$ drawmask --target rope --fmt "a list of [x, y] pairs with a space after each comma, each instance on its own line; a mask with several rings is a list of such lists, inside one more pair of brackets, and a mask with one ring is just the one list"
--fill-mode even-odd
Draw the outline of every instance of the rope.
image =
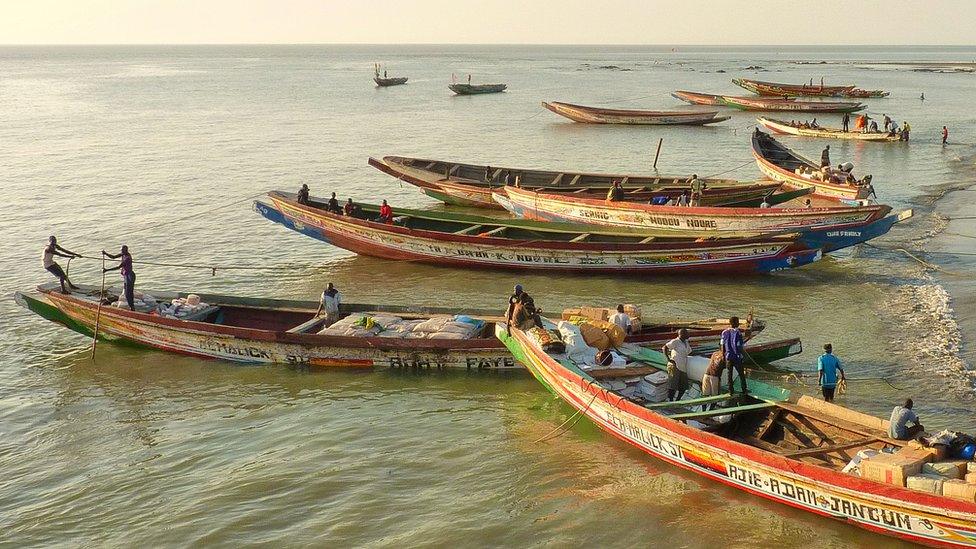
[[[533, 442], [533, 444], [543, 442], [562, 435], [574, 426], [583, 416], [588, 410], [599, 394], [599, 390], [593, 396], [586, 407], [576, 412], [560, 425], [541, 438]], [[556, 433], [570, 422], [570, 421], [575, 419], [575, 421], [564, 430], [558, 433]], [[594, 379], [588, 383], [591, 385], [596, 381]]]
[[[133, 260], [133, 264], [153, 266], [181, 268], [210, 270], [212, 275], [215, 276], [217, 271], [254, 270], [287, 271], [292, 271], [303, 268], [310, 269], [318, 267], [318, 265], [312, 264], [294, 264], [285, 266], [261, 265], [229, 264], [225, 265], [182, 263], [175, 263], [155, 261]], [[94, 257], [82, 255], [82, 259], [97, 260]]]
[[[882, 251], [899, 251], [920, 264], [924, 267], [941, 272], [948, 275], [971, 278], [971, 274], [955, 272], [926, 261], [920, 258], [904, 248], [884, 248], [868, 243], [864, 243], [865, 246]], [[927, 252], [930, 253], [940, 253], [952, 255], [976, 255], [976, 253], [957, 252]]]
[[730, 169], [720, 172], [704, 176], [703, 179], [709, 179], [729, 172], [734, 171], [746, 166], [754, 163], [754, 160], [750, 160], [740, 165]]
[[184, 216], [179, 218], [151, 223], [140, 228], [132, 230], [126, 230], [126, 235], [138, 233], [165, 225], [169, 225], [182, 222], [203, 215], [217, 211], [248, 201], [264, 196], [266, 192], [262, 192], [257, 194], [250, 196], [212, 208]]
[[962, 237], [966, 238], [975, 239], [976, 239], [976, 236], [952, 232], [944, 232], [943, 234]]

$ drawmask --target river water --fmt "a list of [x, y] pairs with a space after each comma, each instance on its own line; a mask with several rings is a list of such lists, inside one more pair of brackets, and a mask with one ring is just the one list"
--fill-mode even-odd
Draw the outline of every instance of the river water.
[[[573, 414], [526, 374], [297, 372], [276, 367], [242, 367], [105, 344], [90, 362], [87, 340], [18, 309], [10, 295], [50, 279], [39, 264], [46, 236], [56, 233], [67, 248], [87, 254], [128, 244], [135, 255], [140, 287], [312, 299], [331, 280], [349, 301], [501, 308], [513, 283], [522, 282], [544, 309], [634, 301], [655, 318], [725, 316], [752, 310], [770, 326], [762, 339], [802, 336], [807, 351], [781, 364], [788, 371], [810, 373], [821, 344], [831, 342], [853, 378], [877, 378], [853, 382], [840, 403], [883, 416], [897, 400], [913, 395], [925, 426], [974, 430], [974, 262], [973, 222], [976, 175], [973, 99], [976, 73], [918, 69], [911, 63], [974, 60], [975, 48], [665, 48], [390, 46], [0, 48], [0, 175], [5, 206], [0, 222], [0, 366], [0, 543], [16, 546], [224, 545], [437, 546], [514, 545], [867, 547], [892, 541], [736, 492], [650, 459], [583, 422], [550, 441], [536, 443]], [[871, 100], [869, 114], [910, 121], [911, 144], [830, 143], [834, 161], [852, 160], [858, 173], [872, 173], [881, 200], [916, 214], [872, 246], [843, 251], [804, 269], [763, 277], [631, 279], [463, 271], [357, 257], [269, 224], [252, 211], [247, 198], [273, 188], [293, 190], [306, 181], [314, 194], [435, 208], [434, 201], [365, 165], [368, 155], [396, 154], [529, 167], [650, 173], [658, 138], [664, 139], [658, 170], [665, 173], [758, 177], [747, 140], [755, 117], [737, 111], [729, 122], [704, 128], [578, 126], [540, 108], [543, 100], [664, 109], [682, 105], [668, 95], [676, 89], [737, 94], [729, 79], [738, 75], [776, 81], [820, 80], [892, 90], [891, 98]], [[481, 82], [507, 82], [507, 94], [455, 98], [446, 88], [452, 73]], [[188, 264], [291, 267], [280, 271], [217, 271], [139, 266], [139, 259]], [[377, 90], [370, 81], [374, 61], [411, 80], [404, 86]], [[98, 284], [97, 263], [76, 261], [71, 277]], [[787, 144], [816, 158], [824, 142], [793, 138]], [[928, 270], [896, 248], [916, 250], [943, 271]], [[808, 382], [781, 382], [796, 391], [815, 392]], [[950, 126], [950, 147], [940, 146], [941, 125]], [[836, 115], [817, 120], [838, 126]]]

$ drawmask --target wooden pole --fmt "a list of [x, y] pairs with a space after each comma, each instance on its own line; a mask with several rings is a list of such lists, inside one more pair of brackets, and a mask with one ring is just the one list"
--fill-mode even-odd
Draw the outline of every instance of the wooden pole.
[[102, 306], [102, 302], [104, 299], [105, 275], [105, 259], [103, 254], [102, 259], [102, 271], [101, 286], [98, 298], [98, 304], [96, 314], [96, 319], [93, 334], [91, 354], [91, 360], [94, 361], [97, 341], [97, 334], [99, 329], [100, 313]]
[[663, 141], [663, 138], [660, 138], [659, 141], [657, 148], [653, 165], [654, 170], [658, 169], [656, 168]]

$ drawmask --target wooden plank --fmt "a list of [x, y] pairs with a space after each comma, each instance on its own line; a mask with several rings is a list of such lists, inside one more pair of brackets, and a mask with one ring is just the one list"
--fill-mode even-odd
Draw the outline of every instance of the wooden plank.
[[471, 233], [481, 229], [485, 226], [477, 223], [477, 225], [472, 225], [458, 231], [456, 231], [452, 234], [458, 235], [462, 235]]
[[427, 171], [432, 170], [432, 169], [437, 163], [437, 161], [431, 161], [425, 168]]
[[784, 402], [780, 403], [782, 408], [799, 415], [803, 415], [834, 426], [847, 431], [867, 437], [875, 437], [884, 442], [890, 445], [900, 447], [907, 445], [909, 441], [896, 440], [888, 438], [885, 433], [879, 430], [875, 430], [868, 427], [816, 412], [807, 408]]
[[570, 186], [574, 186], [577, 185], [581, 178], [581, 174], [576, 174], [573, 178], [570, 183]]
[[629, 179], [629, 176], [625, 176], [620, 182], [621, 186], [625, 186], [627, 183]]
[[777, 406], [777, 403], [766, 402], [761, 403], [737, 406], [733, 407], [721, 408], [713, 410], [693, 412], [677, 414], [669, 416], [672, 419], [680, 420], [687, 419], [694, 419], [704, 417], [711, 417], [720, 415], [740, 413], [768, 408]]
[[869, 444], [873, 442], [877, 442], [877, 439], [870, 437], [835, 445], [814, 448], [786, 453], [787, 457], [813, 456], [814, 455], [827, 453], [850, 449]]
[[656, 238], [653, 236], [649, 236], [639, 241], [640, 244], [645, 244], [653, 241]]
[[500, 233], [509, 228], [505, 226], [501, 226], [491, 230], [485, 233], [483, 233], [483, 236], [492, 236]]
[[632, 189], [627, 190], [627, 194], [638, 194], [643, 192], [648, 189], [644, 186], [640, 186]]
[[561, 173], [554, 178], [550, 184], [552, 186], [557, 186], [560, 182], [565, 174]]
[[767, 418], [767, 422], [760, 431], [754, 436], [759, 439], [763, 439], [768, 432], [775, 423], [779, 416], [783, 412], [782, 408], [778, 408]]
[[590, 191], [590, 188], [588, 187], [584, 187], [577, 190], [573, 191], [573, 194], [578, 194]]
[[631, 377], [642, 376], [663, 370], [652, 366], [640, 366], [642, 367], [610, 368], [596, 369], [587, 371], [588, 374], [595, 379], [605, 379], [623, 377]]
[[459, 165], [455, 165], [451, 166], [448, 172], [448, 175], [452, 175], [455, 174], [460, 167]]
[[590, 236], [591, 236], [591, 233], [584, 233], [570, 240], [570, 242], [580, 242], [586, 239]]
[[749, 436], [740, 437], [740, 441], [746, 444], [777, 454], [783, 454], [786, 449], [783, 448], [763, 440]]
[[740, 396], [736, 395], [723, 394], [720, 395], [673, 401], [648, 404], [644, 405], [645, 408], [652, 409], [663, 409], [679, 407], [688, 407], [703, 404], [725, 401]]

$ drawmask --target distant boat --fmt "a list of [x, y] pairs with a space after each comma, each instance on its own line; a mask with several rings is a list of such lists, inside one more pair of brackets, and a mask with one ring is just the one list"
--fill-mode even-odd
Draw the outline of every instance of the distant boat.
[[656, 111], [598, 108], [559, 102], [543, 102], [542, 105], [549, 110], [576, 122], [603, 124], [656, 125], [705, 125], [725, 121], [731, 117], [726, 116], [718, 117], [718, 111]]
[[765, 96], [809, 96], [863, 98], [875, 97], [875, 98], [888, 96], [889, 92], [878, 90], [865, 90], [857, 88], [853, 85], [831, 86], [802, 84], [800, 85], [776, 83], [745, 79], [731, 79], [734, 84], [760, 95]]
[[685, 102], [698, 105], [721, 106], [725, 105], [720, 95], [708, 94], [679, 90], [672, 93], [672, 96]]
[[760, 117], [756, 119], [759, 124], [777, 134], [825, 138], [856, 140], [874, 142], [896, 142], [900, 140], [900, 135], [886, 132], [873, 132], [845, 131], [835, 128], [809, 128], [793, 126], [789, 122], [768, 118]]
[[834, 102], [812, 101], [798, 101], [775, 98], [751, 98], [727, 96], [723, 96], [723, 100], [728, 106], [742, 110], [755, 111], [815, 112], [826, 113], [848, 113], [863, 110], [867, 106], [858, 102]]
[[870, 186], [865, 183], [854, 182], [824, 181], [817, 176], [820, 172], [820, 165], [789, 149], [767, 134], [757, 129], [753, 134], [752, 139], [753, 154], [760, 170], [764, 175], [791, 188], [814, 188], [814, 194], [842, 200], [858, 200], [867, 199], [870, 194]]
[[504, 84], [487, 84], [477, 85], [453, 83], [447, 87], [458, 95], [471, 95], [497, 93], [505, 91], [508, 85]]
[[373, 78], [378, 87], [386, 87], [400, 85], [407, 83], [408, 77], [396, 77], [386, 78], [377, 76]]

